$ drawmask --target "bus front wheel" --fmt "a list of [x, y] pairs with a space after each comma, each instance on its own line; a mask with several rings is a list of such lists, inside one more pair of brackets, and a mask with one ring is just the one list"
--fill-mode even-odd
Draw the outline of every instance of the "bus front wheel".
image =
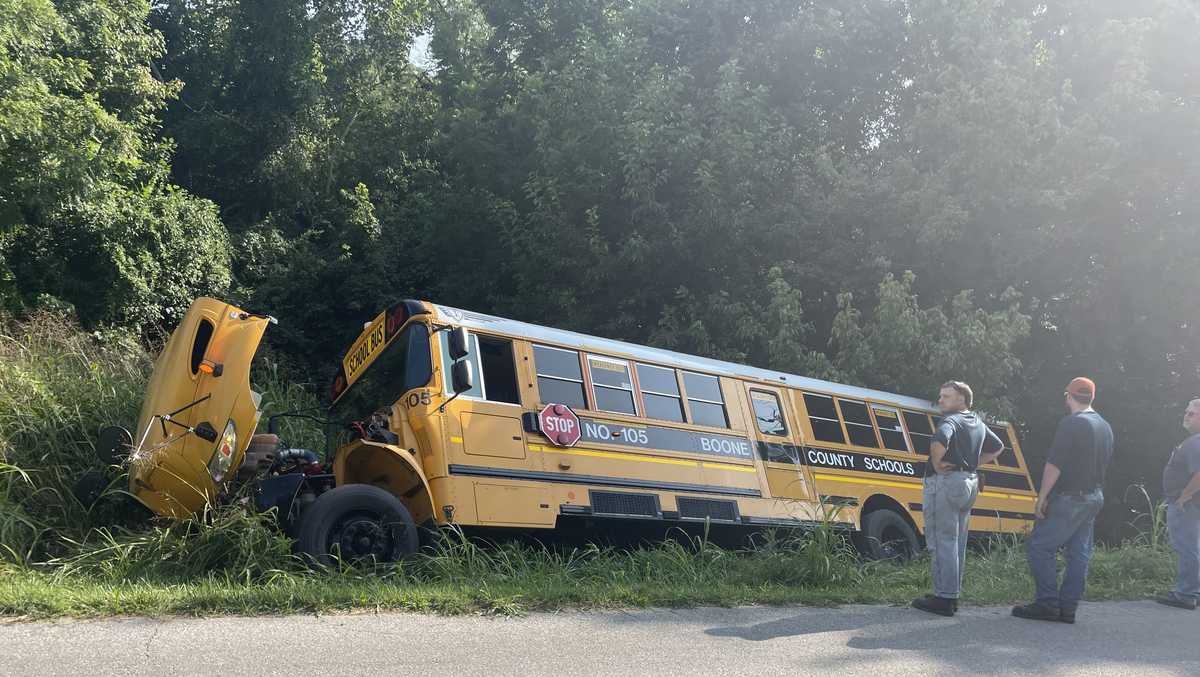
[[380, 487], [363, 484], [348, 484], [328, 491], [318, 497], [305, 511], [301, 518], [297, 541], [298, 551], [320, 565], [331, 566], [340, 560], [356, 564], [379, 564], [396, 562], [416, 552], [419, 542], [415, 523], [409, 511], [397, 497]]
[[915, 557], [919, 553], [920, 542], [914, 529], [904, 517], [892, 510], [886, 509], [878, 509], [862, 517], [862, 530], [855, 535], [855, 542], [862, 554], [870, 559], [906, 561]]

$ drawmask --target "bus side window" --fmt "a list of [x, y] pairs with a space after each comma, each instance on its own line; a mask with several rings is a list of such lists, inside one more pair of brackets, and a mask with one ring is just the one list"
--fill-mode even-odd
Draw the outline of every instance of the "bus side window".
[[569, 350], [538, 345], [534, 345], [535, 367], [541, 403], [565, 404], [574, 408], [587, 409], [587, 403], [578, 352]]
[[727, 428], [729, 425], [721, 391], [719, 379], [713, 376], [683, 371], [684, 385], [693, 423], [709, 426]]
[[636, 415], [637, 411], [630, 370], [628, 362], [589, 354], [587, 359], [592, 385], [592, 393], [597, 410]]
[[804, 393], [803, 397], [815, 439], [821, 441], [840, 443], [845, 443], [845, 438], [838, 413], [834, 405], [832, 397], [811, 393]]
[[902, 426], [895, 410], [876, 405], [872, 407], [875, 419], [884, 447], [890, 450], [905, 452], [909, 451], [904, 435]]
[[476, 335], [477, 339], [485, 398], [490, 401], [520, 404], [518, 381], [515, 366], [512, 342], [508, 340]]
[[680, 422], [684, 422], [683, 406], [675, 370], [638, 363], [636, 368], [646, 416], [652, 418]]
[[989, 425], [989, 427], [1000, 439], [1004, 445], [1004, 448], [1000, 455], [994, 462], [1002, 466], [1013, 468], [1019, 468], [1019, 464], [1017, 460], [1007, 428], [999, 425]]
[[875, 428], [872, 422], [865, 403], [858, 401], [839, 399], [838, 402], [844, 419], [851, 444], [873, 448], [880, 448], [876, 437]]
[[928, 415], [924, 413], [908, 411], [902, 413], [914, 451], [918, 454], [928, 456], [933, 433], [933, 429]]
[[760, 432], [767, 435], [784, 436], [788, 434], [782, 411], [777, 397], [772, 393], [751, 389], [750, 394], [757, 425]]

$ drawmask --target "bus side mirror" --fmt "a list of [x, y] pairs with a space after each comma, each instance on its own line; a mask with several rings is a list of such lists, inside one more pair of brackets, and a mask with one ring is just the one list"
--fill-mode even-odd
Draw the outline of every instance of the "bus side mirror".
[[452, 388], [456, 395], [473, 389], [473, 376], [472, 365], [470, 361], [463, 360], [454, 363], [451, 368], [452, 382]]
[[453, 328], [449, 333], [448, 340], [449, 355], [453, 361], [457, 361], [468, 355], [468, 335], [466, 329], [461, 327]]

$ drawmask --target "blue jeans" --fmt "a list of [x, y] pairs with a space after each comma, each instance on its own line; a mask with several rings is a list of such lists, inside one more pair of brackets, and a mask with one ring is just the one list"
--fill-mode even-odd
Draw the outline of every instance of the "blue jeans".
[[927, 549], [932, 553], [932, 581], [934, 594], [939, 597], [956, 599], [960, 596], [965, 562], [970, 512], [978, 496], [979, 491], [977, 474], [965, 472], [951, 472], [946, 474], [930, 476], [924, 479], [923, 508]]
[[[1103, 491], [1097, 489], [1086, 495], [1052, 495], [1046, 508], [1046, 518], [1037, 521], [1027, 541], [1027, 556], [1035, 584], [1035, 598], [1038, 602], [1070, 612], [1075, 610], [1084, 592], [1088, 567], [1093, 547], [1093, 532], [1094, 522], [1104, 503]], [[1056, 555], [1059, 549], [1064, 549], [1066, 566], [1060, 587], [1058, 579]]]
[[1181, 596], [1190, 596], [1200, 601], [1200, 499], [1194, 499], [1184, 508], [1180, 510], [1172, 500], [1167, 511], [1167, 524], [1170, 543], [1178, 556], [1178, 568], [1175, 592]]

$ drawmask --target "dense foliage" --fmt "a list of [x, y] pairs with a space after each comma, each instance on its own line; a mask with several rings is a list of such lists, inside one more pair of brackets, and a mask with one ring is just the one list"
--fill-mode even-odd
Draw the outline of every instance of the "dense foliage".
[[162, 327], [196, 293], [222, 294], [282, 319], [271, 345], [285, 363], [320, 376], [367, 319], [395, 297], [416, 297], [641, 342], [924, 395], [949, 376], [975, 382], [986, 407], [1027, 424], [1026, 449], [1036, 459], [1060, 412], [1062, 384], [1073, 375], [1091, 374], [1121, 440], [1113, 490], [1141, 476], [1153, 480], [1174, 441], [1183, 402], [1200, 392], [1200, 236], [1200, 8], [1189, 0], [1013, 0], [788, 0], [159, 0], [0, 0], [0, 297], [11, 310], [69, 304], [87, 326]]

